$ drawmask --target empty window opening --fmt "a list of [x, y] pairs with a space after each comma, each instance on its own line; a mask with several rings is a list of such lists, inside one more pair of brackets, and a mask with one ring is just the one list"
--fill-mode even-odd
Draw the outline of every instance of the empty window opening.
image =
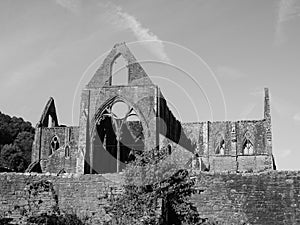
[[253, 155], [254, 153], [253, 145], [251, 141], [248, 139], [246, 139], [243, 146], [243, 154], [246, 155]]
[[139, 117], [135, 114], [131, 114], [127, 117], [127, 121], [140, 121]]
[[222, 140], [218, 141], [215, 151], [215, 154], [224, 155], [225, 153], [225, 143], [224, 139], [220, 139]]
[[169, 155], [171, 155], [172, 151], [172, 148], [170, 144], [168, 144], [167, 149]]
[[92, 149], [91, 164], [88, 172], [86, 169], [86, 173], [108, 173], [121, 172], [125, 167], [127, 163], [135, 159], [136, 155], [143, 151], [144, 147], [144, 141], [143, 128], [140, 119], [132, 107], [131, 107], [121, 100], [119, 100], [106, 107], [96, 124], [96, 130], [92, 145]]
[[128, 64], [125, 59], [121, 56], [119, 56], [112, 64], [112, 71], [111, 69], [112, 75], [112, 81], [111, 85], [128, 85], [128, 69], [127, 64]]
[[113, 116], [118, 119], [122, 119], [126, 117], [125, 116], [129, 114], [129, 107], [126, 103], [119, 101], [120, 102], [117, 102], [111, 107], [111, 111], [112, 115]]
[[49, 155], [51, 155], [55, 150], [59, 149], [59, 140], [57, 136], [55, 136], [51, 139], [50, 146], [50, 150]]
[[65, 158], [69, 158], [70, 156], [70, 147], [67, 145], [65, 148]]
[[54, 127], [52, 126], [53, 124], [53, 120], [51, 116], [49, 114], [48, 119], [48, 127]]

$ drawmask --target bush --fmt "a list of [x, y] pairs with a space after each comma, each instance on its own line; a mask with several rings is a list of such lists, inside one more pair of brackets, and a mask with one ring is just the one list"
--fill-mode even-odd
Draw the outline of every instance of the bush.
[[128, 164], [124, 173], [125, 177], [124, 194], [110, 198], [111, 206], [106, 209], [113, 219], [108, 224], [124, 225], [129, 224], [142, 225], [151, 224], [155, 225], [164, 224], [184, 225], [195, 224], [208, 224], [205, 220], [200, 218], [197, 210], [190, 201], [190, 197], [193, 192], [193, 188], [194, 182], [188, 177], [188, 171], [178, 165], [168, 154], [166, 149], [157, 150], [147, 151], [136, 157], [136, 160]]
[[85, 225], [86, 223], [82, 221], [78, 218], [76, 214], [65, 214], [61, 215], [53, 214], [50, 215], [46, 214], [40, 214], [42, 215], [30, 217], [28, 220], [27, 220], [29, 224], [44, 225]]

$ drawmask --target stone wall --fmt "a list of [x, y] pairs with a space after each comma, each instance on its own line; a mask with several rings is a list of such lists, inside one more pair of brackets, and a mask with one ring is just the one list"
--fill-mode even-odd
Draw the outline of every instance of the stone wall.
[[[262, 119], [263, 120], [227, 121], [204, 122], [188, 123], [183, 123], [182, 125], [184, 132], [196, 147], [198, 153], [205, 164], [205, 167], [211, 171], [217, 172], [228, 171], [249, 172], [253, 171], [258, 172], [269, 170], [273, 170], [275, 167], [272, 154], [272, 145], [270, 140], [270, 126], [268, 120]], [[253, 154], [244, 154], [243, 150], [246, 138], [250, 140], [253, 145], [254, 150]], [[220, 143], [220, 140], [224, 140], [224, 153], [222, 154], [217, 153], [216, 149]]]
[[[181, 146], [191, 152], [194, 152], [197, 147], [196, 144], [195, 139], [194, 141], [189, 137], [187, 135], [179, 120], [178, 121], [169, 108], [166, 100], [160, 91], [160, 95], [158, 101], [157, 99], [159, 106], [159, 110], [158, 114], [159, 120], [158, 129], [159, 135], [164, 137]], [[160, 147], [165, 147], [164, 145], [160, 145]], [[160, 144], [162, 143], [161, 139], [160, 141], [159, 139]]]
[[[218, 221], [222, 224], [258, 224], [262, 225], [287, 224], [300, 224], [300, 171], [274, 171], [265, 173], [245, 173], [241, 174], [233, 173], [202, 173], [194, 177], [196, 181], [195, 189], [197, 190], [192, 197], [192, 201], [198, 209], [201, 217]], [[75, 213], [81, 218], [88, 217], [91, 224], [100, 224], [109, 218], [104, 209], [107, 204], [107, 199], [114, 195], [121, 193], [121, 185], [122, 179], [117, 174], [95, 175], [76, 175], [66, 174], [58, 176], [54, 175], [5, 173], [0, 173], [0, 217], [13, 218], [16, 223], [21, 224], [30, 216], [59, 209], [62, 212]]]
[[[78, 143], [79, 127], [53, 127], [51, 128], [41, 128], [41, 160], [40, 164], [43, 172], [57, 173], [63, 169], [68, 173], [76, 173], [76, 164], [78, 147]], [[52, 154], [50, 154], [51, 145], [51, 141], [54, 136], [58, 137], [59, 143], [59, 149], [52, 151]], [[66, 155], [66, 149], [67, 145], [69, 149], [69, 153], [70, 154]]]
[[[90, 224], [100, 224], [108, 218], [103, 207], [107, 204], [107, 199], [113, 195], [120, 193], [121, 189], [119, 184], [120, 180], [118, 176], [114, 175], [109, 180], [100, 175], [76, 175], [66, 174], [58, 176], [54, 175], [5, 173], [0, 173], [0, 217], [13, 218], [15, 223], [20, 224], [24, 223], [27, 218], [33, 215], [60, 210], [60, 212], [75, 213], [81, 218], [88, 217], [90, 220]], [[105, 176], [111, 176], [109, 174]], [[115, 182], [109, 181], [114, 180]]]
[[221, 222], [221, 224], [258, 224], [262, 225], [287, 224], [300, 224], [300, 171], [272, 171], [272, 172], [256, 174], [256, 173], [233, 174], [223, 173], [201, 173], [198, 178], [196, 185], [198, 193], [193, 195], [192, 199], [196, 206], [201, 216], [213, 219]]

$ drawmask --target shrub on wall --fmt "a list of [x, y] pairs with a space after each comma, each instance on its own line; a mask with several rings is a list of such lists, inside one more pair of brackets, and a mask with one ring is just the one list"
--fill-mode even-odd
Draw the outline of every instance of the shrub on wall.
[[173, 224], [177, 225], [202, 224], [210, 224], [207, 220], [201, 219], [197, 210], [190, 201], [190, 197], [193, 192], [194, 183], [187, 174], [189, 172], [176, 163], [168, 153], [166, 148], [160, 150], [146, 151], [140, 155], [136, 156], [136, 160], [128, 164], [124, 173], [125, 178], [124, 193], [118, 196], [111, 196], [111, 206], [106, 209], [113, 219], [108, 224], [124, 225], [129, 224], [143, 225], [150, 224]]
[[76, 214], [66, 214], [62, 215], [52, 214], [51, 215], [47, 214], [42, 214], [38, 216], [33, 216], [28, 219], [28, 224], [43, 225], [85, 225], [87, 224], [80, 219], [79, 219]]

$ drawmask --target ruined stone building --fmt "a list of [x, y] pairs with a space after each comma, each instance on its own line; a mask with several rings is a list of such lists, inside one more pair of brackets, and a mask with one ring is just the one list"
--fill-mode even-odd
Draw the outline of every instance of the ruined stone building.
[[[189, 177], [195, 181], [190, 200], [202, 217], [223, 224], [251, 224], [255, 225], [268, 224], [300, 224], [300, 171], [276, 171], [272, 153], [272, 137], [269, 91], [265, 88], [264, 107], [264, 117], [259, 120], [231, 121], [212, 121], [184, 123], [177, 120], [168, 107], [167, 102], [160, 90], [150, 79], [125, 44], [119, 44], [114, 46], [92, 78], [82, 91], [81, 97], [79, 126], [65, 126], [59, 124], [54, 100], [50, 98], [36, 127], [35, 138], [32, 151], [32, 162], [27, 171], [32, 173], [0, 173], [0, 218], [12, 220], [14, 224], [27, 224], [27, 220], [30, 216], [63, 212], [73, 212], [81, 218], [89, 218], [91, 224], [107, 224], [111, 215], [106, 210], [109, 199], [120, 194], [123, 186], [121, 171], [128, 161], [134, 160], [136, 155], [143, 151], [155, 151], [159, 148], [164, 148], [170, 154], [172, 159], [184, 162], [184, 166], [193, 166]], [[114, 62], [122, 57], [126, 63], [126, 73], [128, 84], [119, 86], [114, 80]], [[167, 218], [174, 218], [162, 206], [160, 214]], [[167, 219], [165, 224], [175, 224]], [[209, 172], [194, 173], [198, 170]]]
[[[27, 171], [34, 171], [56, 173], [62, 172], [83, 174], [120, 172], [126, 163], [134, 159], [134, 155], [142, 151], [163, 147], [168, 148], [170, 154], [177, 150], [190, 152], [200, 163], [199, 170], [212, 171], [230, 171], [243, 172], [274, 170], [275, 166], [272, 153], [272, 136], [269, 91], [265, 88], [264, 109], [264, 115], [262, 119], [258, 120], [230, 121], [213, 121], [186, 123], [178, 121], [169, 109], [166, 101], [158, 86], [154, 84], [125, 44], [121, 43], [114, 46], [92, 78], [82, 91], [81, 97], [79, 126], [62, 126], [58, 122], [54, 99], [50, 98], [37, 125], [32, 152], [32, 163]], [[114, 63], [119, 57], [123, 57], [127, 64], [128, 85], [114, 85], [113, 69]]]

